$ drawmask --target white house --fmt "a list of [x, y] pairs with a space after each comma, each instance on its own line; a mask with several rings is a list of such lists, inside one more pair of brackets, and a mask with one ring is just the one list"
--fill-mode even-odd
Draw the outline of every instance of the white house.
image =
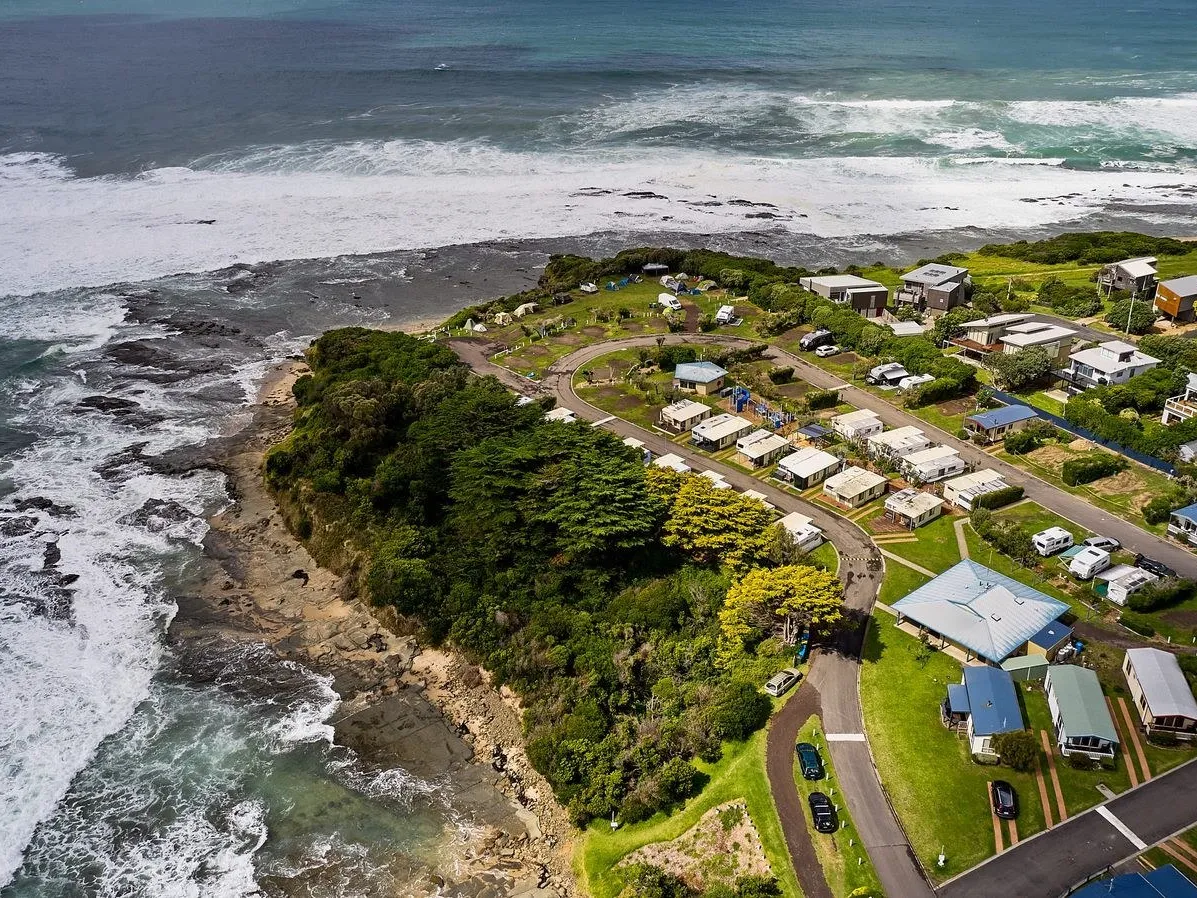
[[701, 422], [692, 429], [692, 444], [709, 451], [717, 451], [727, 448], [740, 438], [754, 429], [753, 424], [745, 419], [726, 412]]
[[669, 453], [656, 458], [652, 463], [653, 465], [680, 473], [688, 473], [692, 470], [679, 455]]
[[1070, 354], [1067, 368], [1059, 372], [1061, 378], [1070, 388], [1078, 391], [1099, 385], [1124, 383], [1132, 377], [1150, 370], [1159, 365], [1159, 360], [1139, 351], [1133, 344], [1118, 340], [1112, 340]]
[[[1095, 575], [1095, 580], [1105, 582], [1105, 599], [1120, 606], [1125, 606], [1129, 597], [1151, 583], [1156, 582], [1159, 578], [1156, 574], [1130, 565], [1120, 564], [1109, 567]], [[1101, 586], [1096, 589], [1101, 593]]]
[[931, 483], [964, 472], [966, 465], [964, 460], [955, 449], [945, 446], [935, 446], [908, 455], [901, 459], [900, 465], [907, 478], [915, 478], [923, 483]]
[[900, 458], [927, 448], [932, 444], [923, 431], [911, 424], [871, 436], [866, 439], [867, 451], [875, 457]]
[[1197, 739], [1197, 701], [1174, 654], [1155, 648], [1133, 648], [1126, 651], [1123, 670], [1143, 728], [1149, 735], [1155, 733], [1167, 735], [1187, 741]]
[[889, 480], [881, 475], [856, 466], [851, 466], [827, 479], [824, 484], [823, 493], [834, 501], [849, 508], [857, 508], [877, 498], [885, 493]]
[[943, 485], [944, 500], [966, 511], [972, 511], [973, 501], [981, 495], [1006, 488], [1008, 485], [997, 471], [990, 469], [984, 469], [947, 480]]
[[776, 470], [776, 476], [789, 482], [798, 487], [803, 489], [816, 485], [840, 469], [843, 463], [840, 458], [816, 447], [806, 447], [787, 456], [780, 461]]
[[884, 427], [882, 420], [874, 411], [867, 409], [859, 409], [851, 412], [835, 416], [830, 419], [831, 429], [842, 438], [849, 441], [863, 440], [868, 437], [881, 432]]
[[712, 412], [711, 408], [703, 403], [687, 399], [683, 399], [662, 408], [659, 419], [661, 428], [677, 433], [681, 433], [689, 430], [697, 424], [711, 416]]
[[760, 429], [738, 439], [736, 443], [739, 458], [752, 467], [757, 468], [769, 465], [792, 447], [788, 438], [774, 432]]
[[785, 529], [793, 538], [798, 548], [803, 551], [808, 552], [818, 547], [823, 541], [822, 531], [814, 525], [811, 518], [795, 511], [784, 516], [776, 523]]
[[723, 490], [732, 488], [730, 483], [727, 482], [723, 474], [712, 470], [701, 471], [700, 476], [710, 480], [715, 489]]
[[1053, 365], [1064, 364], [1072, 347], [1076, 331], [1057, 325], [1034, 321], [1009, 325], [1000, 339], [1005, 354], [1012, 354], [1028, 348], [1037, 347], [1043, 349], [1053, 361]]
[[[1189, 372], [1186, 377], [1186, 387], [1184, 393], [1166, 400], [1162, 421], [1165, 426], [1179, 421], [1187, 420], [1197, 414], [1197, 374]], [[1191, 461], [1197, 456], [1197, 452], [1193, 451], [1193, 443], [1185, 443], [1180, 448], [1180, 454], [1183, 461]], [[1186, 447], [1190, 447], [1186, 458]]]
[[885, 500], [885, 518], [900, 524], [908, 529], [913, 530], [940, 516], [944, 502], [939, 496], [911, 488], [894, 493]]

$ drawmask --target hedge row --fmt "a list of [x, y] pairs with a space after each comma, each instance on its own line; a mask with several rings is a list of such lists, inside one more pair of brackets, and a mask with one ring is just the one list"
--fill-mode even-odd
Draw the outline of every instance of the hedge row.
[[1025, 489], [1021, 486], [1010, 486], [977, 496], [973, 501], [973, 508], [996, 509], [1020, 500], [1024, 497]]
[[1119, 620], [1122, 625], [1135, 632], [1146, 637], [1151, 637], [1155, 635], [1155, 629], [1152, 623], [1144, 615], [1131, 611], [1124, 611], [1119, 615]]
[[1069, 460], [1062, 465], [1062, 478], [1067, 485], [1072, 486], [1086, 484], [1104, 477], [1115, 474], [1125, 469], [1128, 465], [1125, 459], [1120, 456], [1107, 453], [1100, 453], [1087, 457]]

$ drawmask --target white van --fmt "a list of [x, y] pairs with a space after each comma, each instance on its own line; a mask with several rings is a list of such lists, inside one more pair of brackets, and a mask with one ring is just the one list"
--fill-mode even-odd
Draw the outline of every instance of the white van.
[[657, 302], [661, 307], [675, 311], [681, 311], [683, 308], [682, 303], [673, 295], [666, 293], [660, 293], [657, 298]]
[[729, 325], [735, 320], [735, 310], [733, 305], [722, 305], [719, 309], [715, 317], [716, 323], [720, 325]]
[[1055, 554], [1072, 546], [1074, 542], [1072, 534], [1063, 528], [1059, 527], [1052, 527], [1034, 534], [1031, 541], [1038, 554], [1045, 557]]
[[1081, 580], [1089, 580], [1096, 574], [1110, 567], [1110, 554], [1106, 551], [1089, 545], [1072, 558], [1069, 564], [1069, 572]]

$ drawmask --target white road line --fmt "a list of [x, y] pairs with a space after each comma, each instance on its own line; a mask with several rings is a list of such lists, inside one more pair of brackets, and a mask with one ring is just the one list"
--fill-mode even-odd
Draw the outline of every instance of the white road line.
[[829, 742], [857, 742], [862, 743], [866, 742], [866, 736], [862, 733], [827, 733], [824, 738]]
[[1125, 837], [1140, 851], [1147, 850], [1147, 844], [1136, 835], [1104, 805], [1100, 805], [1095, 808], [1097, 813], [1105, 819], [1120, 833]]
[[616, 419], [618, 417], [615, 415], [610, 415], [594, 422], [590, 425], [593, 427], [598, 427]]

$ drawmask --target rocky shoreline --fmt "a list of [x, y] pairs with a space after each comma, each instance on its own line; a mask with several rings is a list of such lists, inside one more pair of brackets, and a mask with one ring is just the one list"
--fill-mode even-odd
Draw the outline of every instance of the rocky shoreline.
[[290, 388], [305, 366], [290, 361], [269, 372], [250, 427], [220, 443], [208, 464], [226, 472], [232, 497], [230, 505], [210, 518], [204, 553], [212, 569], [195, 593], [182, 599], [170, 631], [172, 640], [194, 646], [204, 643], [264, 643], [280, 657], [330, 677], [341, 702], [332, 719], [336, 740], [376, 769], [398, 768], [444, 788], [451, 811], [461, 822], [448, 833], [436, 868], [418, 872], [402, 894], [482, 898], [529, 895], [544, 898], [569, 898], [577, 892], [571, 868], [572, 827], [544, 779], [532, 768], [523, 750], [519, 708], [514, 695], [492, 687], [484, 671], [448, 651], [424, 649], [399, 626], [344, 594], [341, 578], [318, 565], [288, 530], [259, 473], [265, 452], [288, 432], [294, 404]]

